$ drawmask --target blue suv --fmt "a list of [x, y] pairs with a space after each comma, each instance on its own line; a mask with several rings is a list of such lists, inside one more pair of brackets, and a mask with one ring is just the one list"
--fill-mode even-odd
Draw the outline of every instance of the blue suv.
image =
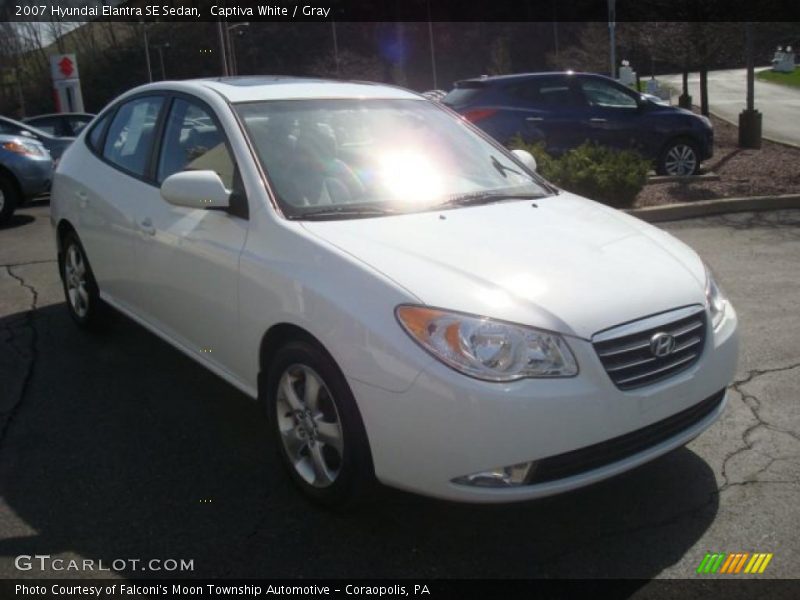
[[657, 173], [665, 175], [691, 175], [697, 173], [702, 161], [711, 158], [713, 151], [713, 132], [710, 120], [686, 110], [657, 103], [609, 78], [594, 74], [564, 72], [560, 73], [536, 73], [474, 78], [457, 82], [454, 89], [441, 100], [503, 144], [507, 144], [518, 134], [526, 142], [543, 142], [549, 153], [559, 155], [588, 141], [619, 149], [633, 149], [654, 162]]

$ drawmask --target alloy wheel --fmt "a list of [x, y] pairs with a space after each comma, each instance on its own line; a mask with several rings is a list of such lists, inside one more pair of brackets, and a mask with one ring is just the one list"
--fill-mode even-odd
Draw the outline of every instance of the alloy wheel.
[[344, 438], [341, 422], [335, 402], [328, 388], [320, 376], [308, 366], [294, 363], [284, 371], [279, 381], [276, 398], [277, 424], [281, 442], [291, 464], [299, 476], [310, 485], [323, 489], [333, 484], [342, 470]]
[[665, 170], [668, 175], [685, 176], [691, 175], [695, 172], [697, 165], [697, 157], [694, 149], [690, 145], [678, 143], [671, 147], [667, 153], [664, 162], [664, 166]]
[[66, 254], [64, 268], [64, 275], [68, 298], [71, 306], [78, 317], [83, 318], [87, 315], [89, 308], [89, 294], [87, 282], [87, 274], [86, 263], [79, 247], [73, 242], [68, 248]]

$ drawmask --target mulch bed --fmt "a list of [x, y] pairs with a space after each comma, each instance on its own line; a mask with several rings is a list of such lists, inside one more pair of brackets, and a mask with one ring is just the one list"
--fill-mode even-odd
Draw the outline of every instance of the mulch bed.
[[713, 172], [721, 176], [719, 181], [696, 183], [663, 183], [646, 185], [638, 195], [634, 206], [639, 207], [731, 197], [790, 194], [800, 192], [800, 148], [794, 148], [763, 140], [761, 150], [742, 149], [738, 147], [738, 128], [712, 116], [715, 138], [714, 157], [703, 163], [701, 172]]

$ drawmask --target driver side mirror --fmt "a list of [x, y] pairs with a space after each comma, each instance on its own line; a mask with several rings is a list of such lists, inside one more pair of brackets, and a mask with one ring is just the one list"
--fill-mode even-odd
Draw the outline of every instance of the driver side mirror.
[[533, 155], [529, 152], [525, 150], [520, 149], [516, 149], [511, 152], [525, 167], [534, 172], [538, 171], [537, 170], [537, 164], [536, 160]]
[[214, 209], [229, 208], [230, 202], [230, 194], [217, 173], [210, 170], [199, 170], [178, 172], [166, 178], [161, 185], [160, 191], [162, 196], [168, 203], [189, 208]]

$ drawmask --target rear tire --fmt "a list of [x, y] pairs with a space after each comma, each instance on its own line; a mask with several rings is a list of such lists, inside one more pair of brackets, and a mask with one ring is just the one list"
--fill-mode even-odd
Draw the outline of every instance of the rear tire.
[[689, 176], [697, 174], [699, 170], [701, 162], [699, 150], [696, 143], [686, 138], [682, 138], [668, 141], [658, 159], [656, 169], [658, 175], [685, 176]]
[[6, 176], [0, 175], [0, 226], [3, 226], [10, 221], [14, 211], [21, 202], [21, 197], [13, 181]]
[[64, 235], [63, 242], [62, 257], [60, 262], [61, 276], [68, 312], [75, 323], [80, 327], [86, 329], [94, 329], [100, 324], [104, 307], [99, 295], [99, 289], [84, 249], [75, 231], [69, 231]]
[[363, 423], [354, 398], [345, 378], [332, 358], [318, 345], [309, 341], [298, 340], [289, 342], [277, 351], [268, 369], [266, 391], [266, 406], [278, 453], [294, 484], [312, 501], [331, 508], [344, 509], [354, 506], [367, 495], [374, 481], [370, 450]]

